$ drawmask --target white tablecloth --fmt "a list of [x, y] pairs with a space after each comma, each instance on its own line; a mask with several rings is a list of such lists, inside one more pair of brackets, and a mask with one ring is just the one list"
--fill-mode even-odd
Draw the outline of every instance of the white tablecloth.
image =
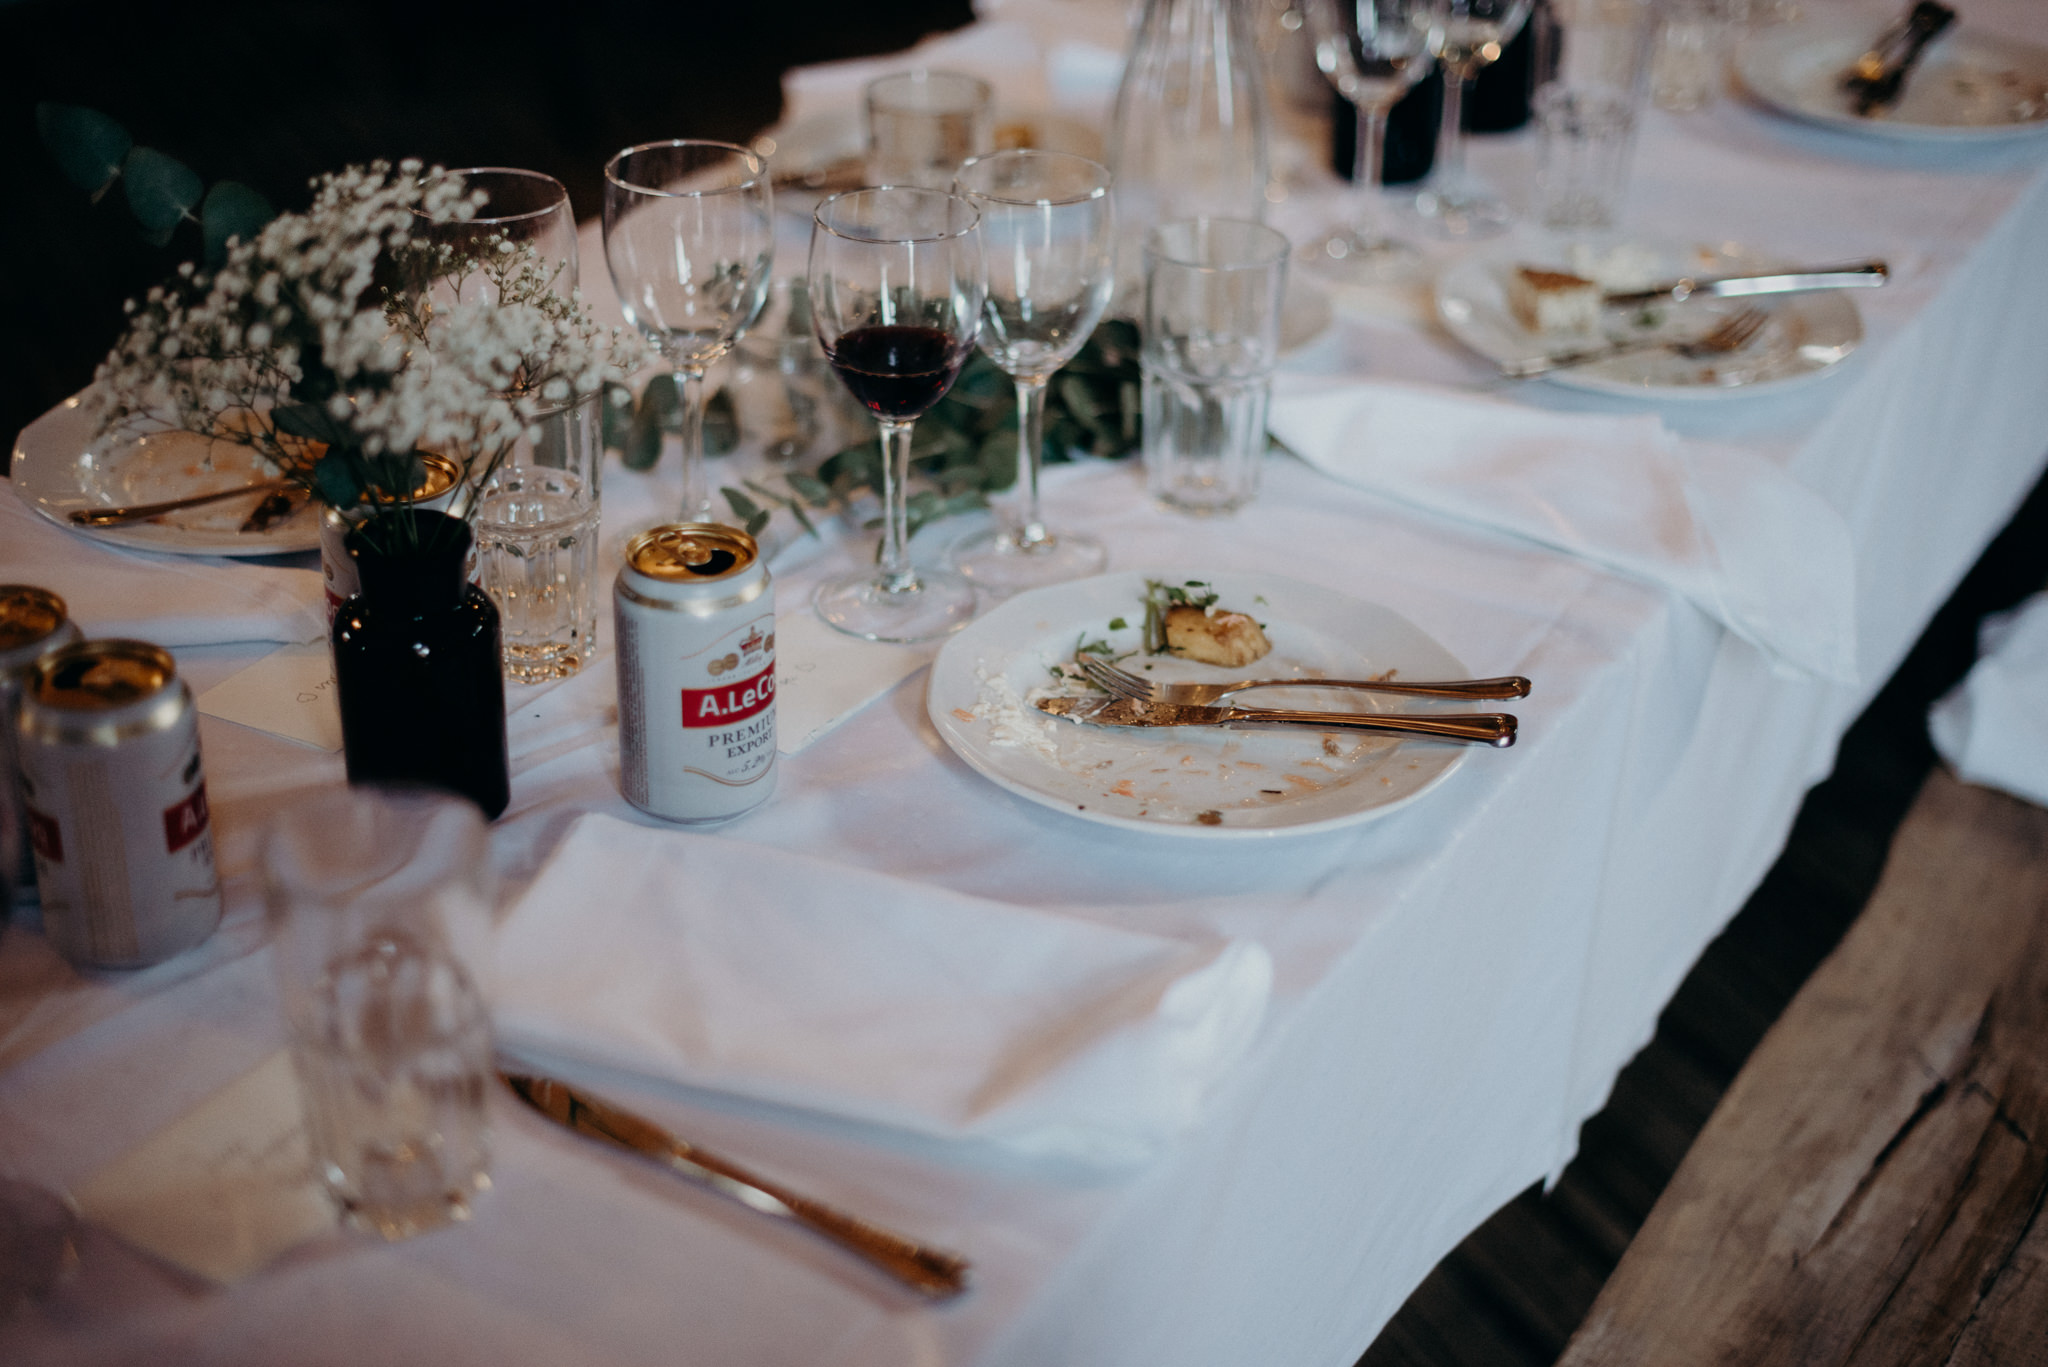
[[[1860, 686], [1788, 680], [1682, 600], [1538, 547], [1401, 508], [1275, 458], [1259, 503], [1231, 522], [1193, 524], [1149, 508], [1129, 467], [1086, 467], [1050, 481], [1051, 517], [1108, 539], [1121, 566], [1168, 560], [1274, 571], [1392, 605], [1480, 672], [1535, 678], [1516, 749], [1478, 754], [1426, 801], [1363, 827], [1261, 844], [1135, 838], [1012, 799], [951, 757], [924, 720], [922, 672], [792, 759], [771, 802], [718, 838], [793, 850], [962, 892], [1137, 927], [1255, 938], [1273, 953], [1277, 983], [1266, 1028], [1201, 1125], [1165, 1157], [1135, 1174], [1086, 1176], [1008, 1165], [898, 1135], [618, 1080], [611, 1094], [806, 1191], [973, 1256], [979, 1286], [952, 1306], [918, 1306], [832, 1251], [604, 1154], [498, 1101], [495, 1182], [472, 1223], [392, 1247], [338, 1237], [304, 1247], [232, 1290], [203, 1289], [97, 1238], [72, 1286], [0, 1326], [6, 1363], [678, 1363], [748, 1367], [1347, 1366], [1440, 1255], [1516, 1191], [1559, 1168], [1680, 977], [1772, 861], [1805, 788], [1828, 769], [1836, 739], [2040, 472], [2048, 439], [2048, 141], [1939, 151], [1857, 140], [1725, 102], [1690, 118], [1649, 117], [1638, 156], [1632, 224], [1651, 235], [1751, 242], [1815, 261], [1888, 256], [1897, 283], [1861, 300], [1869, 339], [1838, 375], [1778, 396], [1666, 407], [1668, 423], [1779, 460], [1844, 514], [1858, 547]], [[251, 873], [253, 836], [277, 794], [341, 777], [340, 759], [208, 718], [201, 725], [231, 911], [216, 939], [189, 957], [128, 977], [81, 980], [20, 926], [0, 938], [0, 1171], [58, 1187], [78, 1183], [269, 1054], [281, 1042]], [[603, 668], [552, 691], [513, 690], [514, 801], [493, 837], [499, 866], [516, 890], [579, 811], [622, 814]], [[1293, 366], [1473, 384], [1486, 368], [1432, 329], [1349, 317]], [[1970, 20], [2048, 42], [2048, 16], [2023, 0], [1973, 6]], [[1533, 149], [1521, 136], [1476, 149], [1481, 165], [1511, 184]], [[1534, 406], [1621, 411], [1623, 402], [1530, 385], [1511, 394]], [[202, 687], [251, 657], [221, 648], [180, 653]], [[783, 612], [803, 613], [817, 562], [782, 577]]]

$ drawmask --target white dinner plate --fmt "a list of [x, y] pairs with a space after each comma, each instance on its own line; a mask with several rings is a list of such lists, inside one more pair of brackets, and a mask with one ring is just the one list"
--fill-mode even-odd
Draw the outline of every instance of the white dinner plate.
[[149, 521], [102, 528], [79, 528], [67, 516], [73, 509], [143, 504], [264, 482], [276, 477], [256, 452], [242, 445], [184, 432], [95, 439], [97, 417], [90, 389], [42, 415], [20, 433], [13, 450], [10, 473], [13, 490], [40, 514], [60, 526], [125, 547], [180, 554], [241, 557], [304, 551], [318, 546], [318, 511], [309, 503], [259, 533], [240, 531], [256, 500], [234, 499], [167, 514]]
[[[1541, 378], [1561, 385], [1601, 393], [1680, 400], [1707, 399], [1779, 389], [1812, 380], [1843, 362], [1863, 338], [1860, 312], [1846, 291], [1833, 290], [1746, 299], [1695, 298], [1680, 304], [1603, 311], [1605, 341], [1698, 337], [1753, 302], [1770, 313], [1766, 325], [1751, 342], [1734, 352], [1694, 359], [1660, 348], [1636, 351], [1598, 362], [1549, 372]], [[1507, 283], [1515, 268], [1526, 266], [1591, 275], [1597, 268], [1618, 273], [1610, 289], [1640, 288], [1686, 275], [1773, 269], [1778, 263], [1750, 252], [1663, 244], [1626, 244], [1599, 250], [1594, 261], [1561, 257], [1564, 248], [1524, 247], [1467, 259], [1446, 270], [1436, 285], [1437, 308], [1444, 325], [1459, 341], [1498, 364], [1599, 343], [1600, 337], [1536, 333], [1524, 328], [1507, 306]]]
[[1834, 128], [1890, 139], [1930, 142], [1976, 142], [2032, 134], [2048, 126], [2048, 49], [1960, 26], [1935, 40], [1914, 70], [1898, 103], [1871, 115], [1858, 114], [1840, 79], [1853, 60], [1868, 49], [1889, 20], [1874, 14], [1865, 19], [1841, 19], [1765, 30], [1752, 36], [1739, 47], [1735, 65], [1746, 87], [1765, 103], [1786, 114]]
[[[1239, 670], [1135, 653], [1121, 665], [1165, 681], [1226, 680], [1248, 676], [1366, 678], [1389, 670], [1412, 679], [1466, 677], [1464, 665], [1422, 630], [1387, 608], [1274, 575], [1174, 571], [1113, 573], [1020, 593], [948, 640], [932, 666], [927, 699], [929, 719], [953, 751], [990, 781], [1030, 801], [1105, 825], [1203, 838], [1260, 838], [1330, 829], [1386, 815], [1437, 785], [1467, 757], [1462, 745], [1350, 731], [1092, 727], [1042, 714], [1025, 701], [1034, 690], [1056, 685], [1049, 667], [1071, 659], [1080, 640], [1106, 640], [1119, 655], [1140, 645], [1145, 580], [1206, 580], [1220, 593], [1219, 607], [1249, 613], [1262, 622], [1274, 649], [1267, 657]], [[1226, 701], [1249, 706], [1358, 711], [1469, 711], [1473, 706], [1307, 688], [1251, 692]]]

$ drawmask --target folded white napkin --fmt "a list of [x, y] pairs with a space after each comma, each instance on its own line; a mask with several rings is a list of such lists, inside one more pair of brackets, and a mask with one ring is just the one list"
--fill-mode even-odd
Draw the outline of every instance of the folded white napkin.
[[1930, 713], [1929, 728], [1936, 749], [1966, 781], [2002, 789], [2040, 805], [2048, 805], [2048, 592], [2034, 596], [2014, 610], [1985, 619], [1979, 633], [1980, 658], [1964, 681], [1936, 704]]
[[1515, 533], [1678, 592], [1768, 655], [1775, 665], [1843, 682], [1856, 681], [1854, 562], [1847, 524], [1825, 500], [1770, 462], [1735, 447], [1679, 440], [1653, 415], [1560, 414], [1457, 393], [1386, 382], [1299, 383], [1274, 395], [1269, 427], [1282, 442], [1326, 474], [1438, 513]]
[[13, 495], [11, 484], [0, 498], [0, 582], [44, 586], [64, 599], [72, 619], [91, 638], [129, 636], [171, 647], [254, 641], [297, 642], [319, 637], [324, 631], [324, 602], [321, 577], [316, 570], [253, 565], [225, 558], [174, 556], [119, 548], [55, 526]]
[[1195, 1120], [1207, 1094], [1249, 1045], [1264, 1012], [1273, 968], [1264, 947], [1244, 941], [1190, 943], [939, 890], [905, 880], [712, 837], [649, 829], [593, 813], [580, 818], [500, 930], [492, 1011], [502, 1049], [581, 1061], [947, 1138], [989, 1141], [1029, 1155], [1110, 1166], [1144, 1161]]

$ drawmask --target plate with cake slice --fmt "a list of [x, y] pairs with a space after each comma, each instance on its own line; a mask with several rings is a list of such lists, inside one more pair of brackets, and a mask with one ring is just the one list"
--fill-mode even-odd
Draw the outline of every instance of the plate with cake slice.
[[[1771, 270], [1785, 264], [1761, 253], [1725, 247], [1633, 243], [1541, 246], [1526, 244], [1463, 261], [1446, 270], [1435, 288], [1438, 313], [1446, 328], [1462, 343], [1501, 366], [1616, 344], [1632, 347], [1608, 357], [1547, 372], [1543, 380], [1593, 392], [1663, 399], [1706, 399], [1771, 391], [1813, 380], [1842, 364], [1862, 340], [1862, 320], [1853, 299], [1840, 290], [1741, 298], [1694, 297], [1681, 302], [1616, 305], [1609, 296], [1652, 288], [1680, 278]], [[1743, 345], [1724, 352], [1687, 355], [1674, 345], [1697, 340], [1749, 306], [1764, 310], [1764, 323]]]

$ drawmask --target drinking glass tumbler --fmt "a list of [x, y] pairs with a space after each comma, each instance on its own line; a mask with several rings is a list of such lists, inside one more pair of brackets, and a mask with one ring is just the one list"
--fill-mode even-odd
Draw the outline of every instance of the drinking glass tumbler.
[[1535, 16], [1538, 69], [1550, 73], [1533, 98], [1540, 139], [1534, 209], [1545, 227], [1566, 231], [1600, 230], [1615, 226], [1626, 189], [1639, 112], [1645, 102], [1656, 11], [1650, 0], [1554, 0]]
[[486, 1099], [494, 1067], [489, 1022], [476, 975], [487, 954], [490, 890], [484, 821], [474, 805], [458, 797], [431, 792], [348, 788], [319, 791], [281, 811], [266, 834], [263, 858], [277, 983], [302, 1096], [308, 1141], [318, 1174], [350, 1223], [394, 1241], [467, 1217], [474, 1193], [488, 1186]]
[[1197, 515], [1222, 514], [1241, 508], [1256, 495], [1267, 440], [1266, 421], [1272, 371], [1276, 363], [1289, 242], [1280, 232], [1243, 219], [1201, 219], [1158, 226], [1145, 239], [1145, 303], [1142, 352], [1143, 450], [1148, 492], [1165, 507]]
[[942, 190], [948, 188], [958, 168], [969, 158], [992, 149], [992, 91], [987, 81], [957, 72], [917, 70], [880, 77], [865, 87], [869, 181], [875, 185], [900, 185]]

